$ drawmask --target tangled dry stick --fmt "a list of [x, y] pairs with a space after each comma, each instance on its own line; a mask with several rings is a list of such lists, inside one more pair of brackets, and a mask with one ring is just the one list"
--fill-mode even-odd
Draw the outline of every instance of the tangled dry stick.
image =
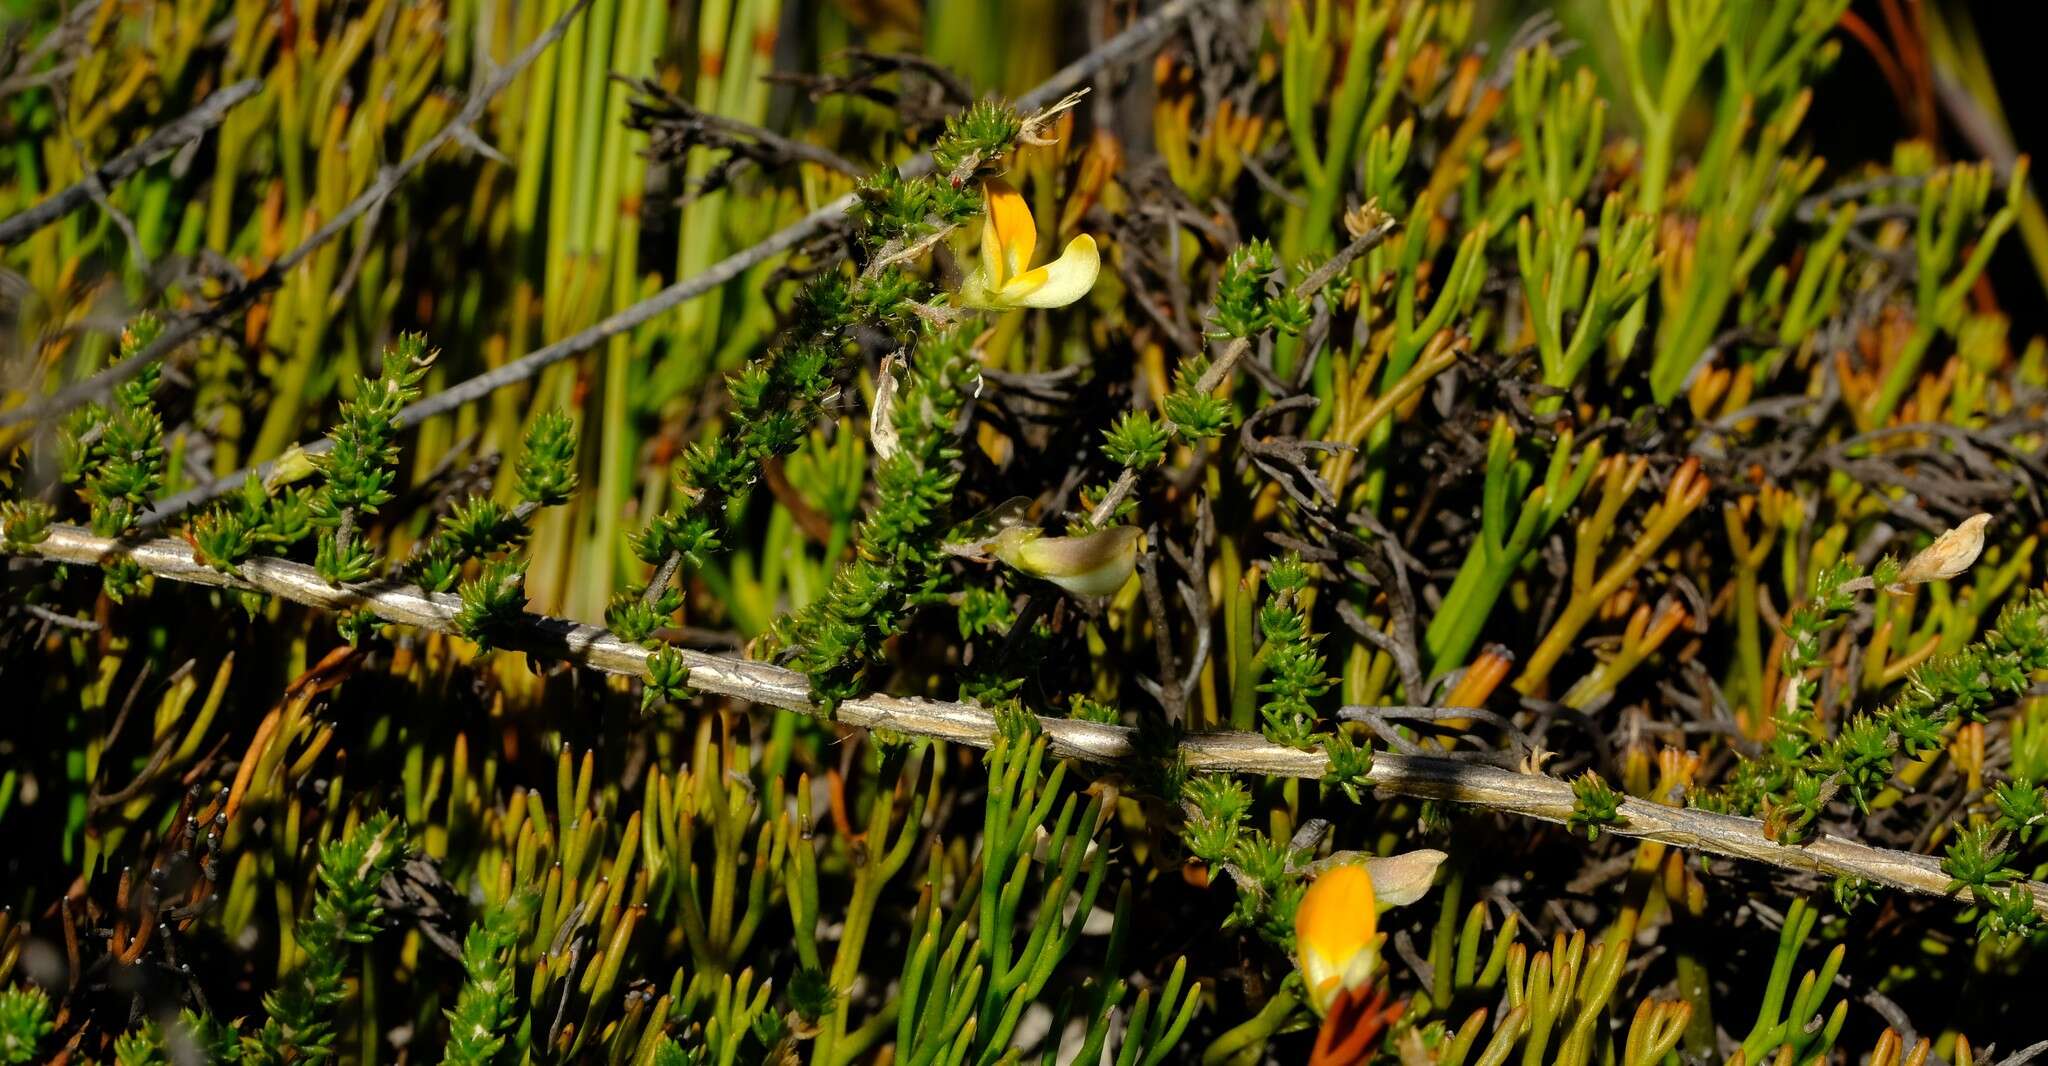
[[[392, 622], [445, 633], [457, 633], [458, 597], [393, 584], [329, 585], [309, 566], [273, 558], [244, 562], [239, 579], [202, 564], [186, 542], [168, 538], [132, 543], [116, 542], [74, 526], [52, 526], [47, 538], [19, 553], [56, 562], [97, 565], [125, 555], [159, 578], [202, 585], [253, 590], [329, 610], [365, 608]], [[1773, 843], [1758, 820], [1626, 799], [1612, 833], [1818, 874], [1851, 876], [1916, 894], [1947, 895], [1948, 876], [1932, 856], [1879, 848], [1830, 835], [1798, 847]], [[1389, 793], [1458, 803], [1557, 823], [1566, 823], [1574, 808], [1572, 788], [1562, 780], [1446, 759], [1380, 754], [1373, 761], [1372, 784]], [[829, 716], [839, 723], [987, 748], [997, 733], [994, 715], [981, 706], [875, 694], [841, 703]], [[518, 630], [495, 638], [502, 647], [631, 677], [644, 677], [649, 652], [597, 626], [530, 614]], [[683, 650], [691, 688], [749, 703], [822, 716], [803, 675], [770, 664]], [[1323, 754], [1271, 744], [1253, 733], [1215, 732], [1184, 735], [1177, 746], [1189, 769], [1319, 779], [1327, 770]], [[1134, 764], [1157, 757], [1131, 728], [1043, 716], [1038, 720], [1056, 754], [1102, 765]], [[2048, 915], [2048, 883], [2025, 882], [2037, 912]], [[1972, 898], [1966, 889], [1953, 894], [1962, 901]]]

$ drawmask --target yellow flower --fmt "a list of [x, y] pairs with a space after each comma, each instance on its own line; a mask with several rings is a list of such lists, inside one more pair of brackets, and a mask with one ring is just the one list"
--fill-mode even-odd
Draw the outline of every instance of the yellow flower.
[[1376, 974], [1383, 935], [1377, 933], [1377, 914], [1383, 909], [1412, 903], [1426, 892], [1445, 854], [1432, 850], [1423, 850], [1383, 859], [1340, 860], [1320, 874], [1303, 895], [1295, 914], [1297, 959], [1312, 1006], [1318, 1014], [1326, 1013], [1342, 992], [1368, 987]]
[[1037, 527], [1011, 526], [983, 544], [984, 551], [1019, 571], [1048, 580], [1077, 595], [1106, 595], [1117, 591], [1130, 577], [1134, 570], [1139, 529], [1128, 526], [1111, 527], [1076, 537], [1045, 537]]
[[985, 211], [979, 265], [971, 270], [955, 299], [962, 306], [1001, 310], [1017, 308], [1058, 308], [1076, 302], [1092, 287], [1101, 266], [1094, 238], [1084, 233], [1073, 238], [1057, 260], [1031, 270], [1029, 266], [1036, 249], [1037, 236], [1034, 222], [1023, 196], [1012, 186], [997, 177], [984, 181]]

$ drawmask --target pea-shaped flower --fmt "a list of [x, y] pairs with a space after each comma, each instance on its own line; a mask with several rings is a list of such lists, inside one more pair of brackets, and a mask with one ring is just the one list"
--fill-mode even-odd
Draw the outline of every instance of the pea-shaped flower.
[[1047, 580], [1077, 595], [1107, 595], [1120, 589], [1134, 571], [1139, 530], [1129, 526], [1110, 527], [1079, 536], [1047, 537], [1037, 527], [1011, 526], [983, 544], [982, 549], [1004, 563], [1024, 573]]
[[1070, 305], [1088, 292], [1099, 273], [1100, 259], [1094, 239], [1085, 233], [1073, 238], [1056, 261], [1031, 269], [1037, 238], [1034, 220], [1021, 193], [998, 177], [984, 181], [985, 210], [979, 265], [970, 271], [956, 297], [958, 305], [997, 310], [1020, 308], [1055, 308]]
[[1340, 861], [1327, 867], [1306, 890], [1295, 914], [1297, 960], [1313, 1009], [1324, 1014], [1342, 993], [1368, 988], [1376, 975], [1383, 936], [1376, 931], [1379, 911], [1413, 902], [1426, 892], [1445, 853], [1423, 850], [1387, 858]]

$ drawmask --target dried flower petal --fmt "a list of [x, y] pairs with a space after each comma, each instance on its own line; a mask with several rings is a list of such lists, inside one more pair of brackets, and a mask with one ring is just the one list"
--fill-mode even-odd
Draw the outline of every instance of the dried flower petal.
[[870, 418], [870, 439], [876, 458], [886, 462], [900, 450], [899, 434], [893, 420], [893, 405], [897, 384], [894, 372], [902, 362], [900, 355], [893, 353], [883, 358], [878, 374]]
[[1938, 536], [1934, 542], [1911, 559], [1900, 570], [1895, 588], [1939, 580], [1951, 579], [1965, 572], [1975, 563], [1984, 548], [1986, 527], [1992, 518], [1989, 514], [1980, 513]]

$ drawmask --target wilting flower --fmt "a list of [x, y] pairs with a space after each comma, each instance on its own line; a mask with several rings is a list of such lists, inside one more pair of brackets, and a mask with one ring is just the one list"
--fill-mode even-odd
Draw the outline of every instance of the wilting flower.
[[1326, 868], [1308, 888], [1297, 908], [1295, 919], [1297, 958], [1312, 1006], [1321, 1015], [1343, 992], [1367, 987], [1376, 975], [1383, 935], [1376, 932], [1379, 911], [1413, 902], [1426, 892], [1445, 853], [1433, 850], [1421, 850], [1387, 858], [1341, 861]]
[[1982, 553], [1985, 541], [1985, 528], [1991, 520], [1991, 515], [1980, 513], [1967, 519], [1961, 524], [1940, 534], [1930, 546], [1917, 554], [1902, 567], [1897, 577], [1897, 585], [1902, 586], [1955, 578], [1970, 568]]
[[1012, 186], [997, 177], [984, 181], [985, 211], [979, 265], [970, 271], [955, 299], [962, 306], [1001, 310], [1017, 308], [1054, 308], [1069, 305], [1087, 293], [1099, 273], [1100, 259], [1094, 239], [1085, 233], [1074, 237], [1057, 260], [1034, 269], [1029, 268], [1038, 241], [1034, 221], [1022, 195]]
[[1129, 526], [1112, 527], [1073, 537], [1046, 537], [1037, 527], [1011, 526], [982, 545], [983, 550], [1017, 570], [1044, 579], [1078, 595], [1106, 595], [1119, 589], [1133, 574], [1139, 530]]
[[[1980, 513], [1969, 518], [1959, 525], [1940, 534], [1935, 541], [1901, 566], [1892, 581], [1885, 586], [1887, 592], [1900, 593], [1914, 585], [1955, 578], [1965, 572], [1977, 561], [1985, 546], [1985, 529], [1991, 520], [1991, 515]], [[1840, 585], [1840, 592], [1867, 591], [1876, 586], [1876, 577], [1866, 575]], [[1788, 685], [1788, 700], [1793, 691]]]

